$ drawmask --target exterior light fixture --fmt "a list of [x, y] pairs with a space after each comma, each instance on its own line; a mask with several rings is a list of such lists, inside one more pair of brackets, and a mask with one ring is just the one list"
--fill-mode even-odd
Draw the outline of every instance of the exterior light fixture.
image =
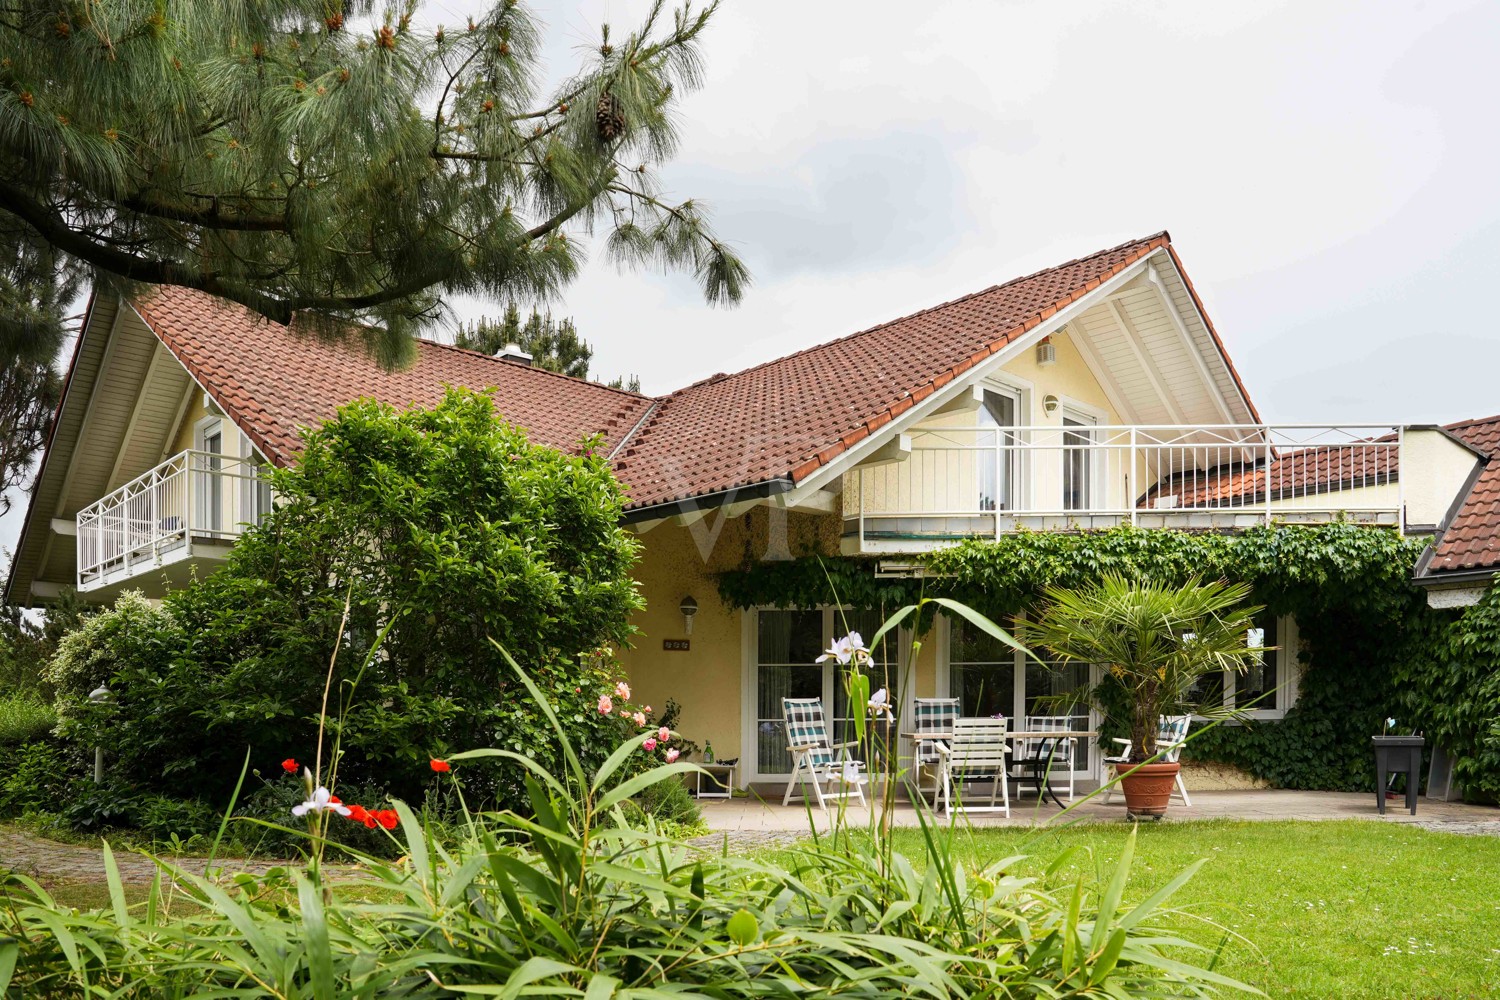
[[1048, 394], [1043, 397], [1043, 409], [1048, 414], [1054, 413], [1058, 408], [1060, 404], [1059, 398], [1056, 395]]
[[679, 609], [683, 616], [684, 620], [684, 634], [691, 635], [693, 619], [698, 610], [698, 604], [694, 598], [690, 595], [683, 598], [680, 604]]
[[[104, 776], [104, 750], [102, 745], [95, 747], [94, 775], [93, 779], [95, 784], [102, 784]], [[100, 686], [89, 693], [88, 699], [91, 704], [100, 705], [109, 703], [112, 699], [112, 694], [104, 685]]]
[[1036, 346], [1036, 364], [1040, 367], [1046, 367], [1055, 364], [1057, 359], [1056, 352], [1056, 347], [1049, 336], [1039, 341]]

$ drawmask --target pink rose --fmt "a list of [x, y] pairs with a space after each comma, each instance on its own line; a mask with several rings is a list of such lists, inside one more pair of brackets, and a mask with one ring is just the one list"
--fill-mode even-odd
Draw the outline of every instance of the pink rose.
[[629, 699], [631, 695], [631, 691], [627, 682], [620, 680], [615, 687], [615, 695], [622, 699]]
[[654, 752], [657, 747], [657, 740], [651, 736], [644, 740], [643, 747], [647, 752]]
[[671, 732], [669, 728], [665, 726], [661, 726], [658, 730], [657, 735], [658, 739], [662, 742], [668, 742], [671, 738]]
[[668, 764], [673, 763], [680, 757], [680, 751], [675, 748], [669, 748], [665, 754], [665, 759]]
[[650, 705], [646, 705], [642, 711], [647, 715], [651, 714], [653, 710]]
[[647, 720], [645, 714], [642, 712], [638, 711], [633, 714], [632, 719], [637, 726], [643, 728], [647, 725]]
[[599, 713], [603, 715], [611, 714], [613, 710], [613, 702], [609, 695], [607, 694], [599, 696], [597, 708]]

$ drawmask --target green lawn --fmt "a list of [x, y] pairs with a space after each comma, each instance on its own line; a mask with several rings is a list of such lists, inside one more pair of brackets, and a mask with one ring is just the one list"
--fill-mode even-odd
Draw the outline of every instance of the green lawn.
[[[1201, 821], [1141, 827], [1128, 899], [1141, 899], [1200, 857], [1210, 859], [1171, 903], [1241, 934], [1254, 946], [1231, 942], [1219, 969], [1276, 997], [1455, 998], [1500, 996], [1500, 838], [1444, 834], [1370, 821], [1284, 822]], [[1038, 860], [1025, 866], [1034, 873], [1068, 846], [1085, 847], [1049, 884], [1106, 878], [1129, 832], [1126, 824], [1093, 824], [1045, 834], [1013, 829], [959, 831], [961, 849], [967, 860], [984, 863], [1023, 851]], [[898, 830], [896, 849], [914, 858], [923, 854], [919, 831]], [[1196, 938], [1212, 945], [1223, 935], [1202, 928]]]
[[[1278, 997], [1417, 998], [1500, 997], [1500, 838], [1435, 833], [1396, 824], [1361, 821], [1283, 823], [1202, 821], [1141, 827], [1128, 899], [1140, 899], [1199, 858], [1210, 859], [1173, 900], [1174, 906], [1241, 934], [1251, 943], [1231, 942], [1218, 969]], [[960, 852], [977, 865], [1024, 851], [1037, 861], [1023, 866], [1034, 873], [1070, 845], [1084, 848], [1052, 878], [1051, 885], [1106, 878], [1130, 828], [1113, 822], [1039, 834], [1021, 829], [959, 830]], [[53, 885], [58, 899], [80, 908], [107, 904], [102, 884]], [[914, 858], [923, 855], [919, 831], [897, 830], [897, 849]], [[1222, 933], [1185, 919], [1184, 927], [1205, 944], [1218, 944]], [[786, 851], [762, 852], [787, 861]]]

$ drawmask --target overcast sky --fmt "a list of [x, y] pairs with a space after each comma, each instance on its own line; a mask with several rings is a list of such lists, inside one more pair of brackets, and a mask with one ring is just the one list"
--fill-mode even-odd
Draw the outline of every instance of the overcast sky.
[[[1487, 304], [1500, 262], [1500, 3], [926, 2], [728, 0], [705, 40], [708, 86], [684, 102], [682, 153], [666, 175], [672, 194], [706, 201], [722, 235], [739, 245], [756, 283], [737, 310], [707, 309], [689, 279], [592, 267], [559, 306], [594, 344], [601, 373], [638, 372], [647, 392], [665, 392], [715, 372], [742, 368], [1124, 240], [1167, 228], [1255, 400], [1268, 421], [1445, 421], [1500, 412], [1500, 331]], [[644, 0], [538, 4], [548, 24], [554, 63], [564, 65], [610, 19], [619, 31], [639, 20]]]
[[[665, 392], [718, 371], [733, 371], [1106, 246], [1167, 229], [1261, 412], [1268, 421], [1444, 421], [1500, 413], [1500, 332], [1488, 302], [1500, 265], [1500, 2], [1447, 2], [937, 2], [728, 0], [705, 39], [708, 84], [682, 103], [682, 153], [665, 174], [670, 193], [708, 203], [721, 234], [739, 247], [756, 281], [738, 309], [708, 309], [689, 278], [591, 266], [553, 311], [574, 316], [603, 375], [638, 373], [647, 392]], [[619, 35], [642, 18], [647, 0], [533, 3], [547, 24], [550, 71], [561, 76], [608, 19]], [[472, 3], [434, 0], [427, 16], [459, 23]], [[0, 521], [0, 545], [13, 545], [18, 515]]]

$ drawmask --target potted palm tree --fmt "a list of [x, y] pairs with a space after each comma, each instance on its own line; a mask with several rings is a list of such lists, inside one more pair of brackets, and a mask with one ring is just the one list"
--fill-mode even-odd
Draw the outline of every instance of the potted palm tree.
[[1018, 634], [1028, 646], [1060, 661], [1101, 664], [1108, 673], [1100, 684], [1070, 696], [1073, 702], [1088, 701], [1106, 715], [1124, 703], [1130, 738], [1129, 762], [1116, 765], [1128, 810], [1133, 815], [1164, 815], [1180, 764], [1155, 760], [1160, 717], [1190, 713], [1216, 719], [1237, 714], [1221, 705], [1194, 704], [1194, 688], [1204, 675], [1227, 670], [1242, 672], [1262, 650], [1249, 645], [1248, 634], [1261, 607], [1246, 605], [1250, 592], [1248, 585], [1192, 580], [1180, 587], [1107, 574], [1098, 583], [1078, 589], [1046, 588], [1044, 605], [1030, 618], [1018, 623]]

